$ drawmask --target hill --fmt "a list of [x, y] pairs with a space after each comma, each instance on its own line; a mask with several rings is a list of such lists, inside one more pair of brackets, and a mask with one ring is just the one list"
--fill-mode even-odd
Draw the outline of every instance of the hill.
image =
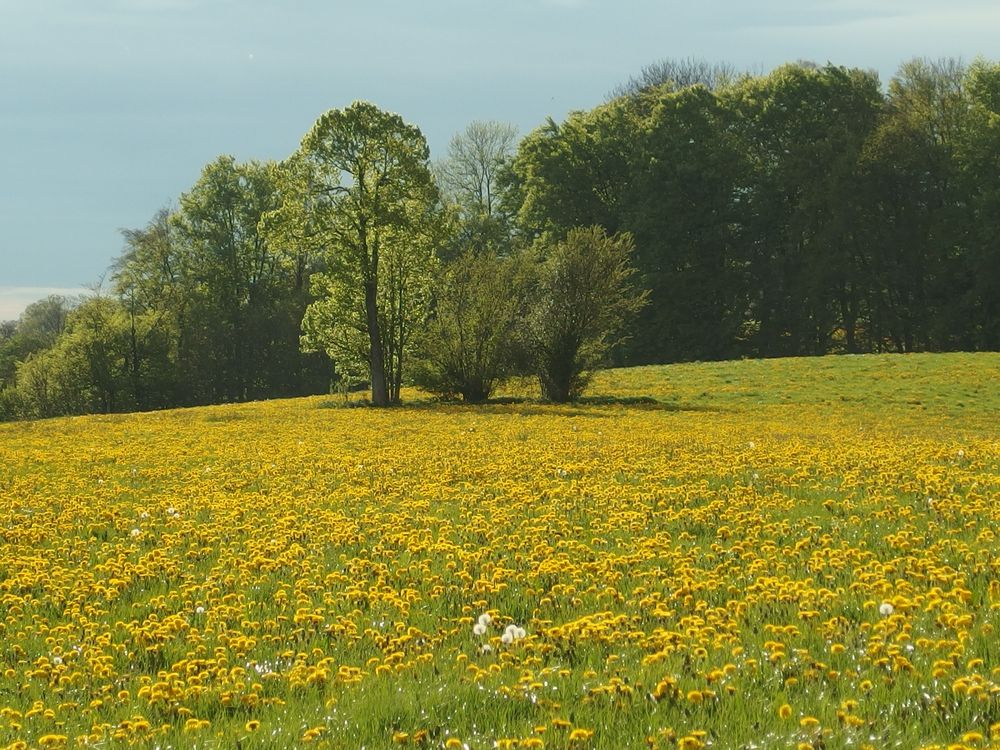
[[952, 354], [740, 361], [607, 371], [597, 378], [589, 401], [573, 406], [540, 405], [513, 388], [502, 402], [479, 407], [439, 404], [410, 392], [408, 406], [379, 410], [345, 407], [330, 397], [0, 425], [0, 594], [3, 602], [0, 743], [34, 746], [327, 747], [541, 748], [982, 747], [998, 734], [1000, 591], [1000, 354]]

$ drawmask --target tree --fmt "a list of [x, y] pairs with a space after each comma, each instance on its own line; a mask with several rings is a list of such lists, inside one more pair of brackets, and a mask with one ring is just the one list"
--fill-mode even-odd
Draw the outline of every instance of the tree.
[[968, 248], [968, 263], [974, 282], [969, 296], [967, 328], [971, 329], [972, 345], [982, 349], [1000, 350], [1000, 129], [1000, 64], [978, 59], [969, 67], [965, 83], [969, 98], [968, 125], [964, 130], [958, 157], [963, 194], [968, 196], [969, 220], [964, 223], [965, 233], [964, 241]]
[[968, 316], [961, 301], [968, 298], [974, 284], [961, 242], [972, 219], [969, 200], [959, 192], [961, 181], [956, 157], [970, 108], [962, 88], [964, 69], [956, 60], [914, 60], [903, 64], [889, 85], [887, 102], [865, 150], [865, 169], [870, 206], [871, 293], [870, 302], [875, 348], [892, 348], [898, 351], [917, 351], [929, 348], [969, 348]]
[[368, 370], [373, 405], [386, 405], [397, 400], [413, 328], [426, 315], [427, 292], [441, 226], [436, 191], [429, 167], [429, 150], [421, 132], [398, 115], [387, 113], [370, 103], [358, 102], [343, 110], [331, 110], [321, 116], [303, 140], [300, 149], [285, 165], [282, 208], [265, 221], [272, 230], [288, 237], [298, 227], [299, 241], [324, 253], [327, 270], [313, 277], [312, 293], [319, 298], [309, 306], [303, 325], [303, 345], [327, 351], [340, 369], [356, 369], [360, 363]]
[[68, 363], [66, 370], [74, 369], [76, 377], [71, 387], [75, 390], [71, 401], [80, 405], [79, 411], [107, 413], [137, 408], [137, 404], [129, 398], [128, 379], [129, 323], [126, 311], [115, 298], [96, 295], [90, 297], [73, 310], [65, 333], [50, 353]]
[[734, 127], [750, 168], [738, 196], [742, 203], [743, 239], [749, 302], [746, 326], [750, 332], [747, 353], [771, 357], [829, 352], [839, 330], [846, 329], [847, 349], [857, 350], [854, 338], [861, 312], [858, 307], [866, 279], [863, 213], [860, 160], [883, 103], [876, 76], [870, 72], [836, 67], [795, 64], [781, 66], [766, 77], [745, 80], [720, 94], [724, 107], [733, 114]]
[[182, 195], [174, 223], [181, 240], [188, 245], [188, 262], [200, 293], [196, 300], [201, 318], [212, 323], [199, 331], [205, 337], [199, 369], [214, 399], [241, 400], [262, 395], [272, 389], [271, 378], [261, 378], [264, 363], [270, 361], [275, 342], [270, 324], [278, 318], [278, 308], [290, 275], [288, 260], [259, 230], [261, 217], [279, 207], [279, 194], [272, 165], [257, 162], [239, 163], [230, 156], [222, 156], [205, 167], [199, 179], [190, 191]]
[[511, 250], [513, 235], [513, 216], [508, 195], [510, 185], [509, 168], [518, 132], [512, 124], [493, 121], [476, 121], [451, 139], [446, 157], [434, 165], [434, 173], [444, 201], [454, 213], [454, 229], [439, 254], [442, 260], [452, 261], [467, 252], [508, 254]]
[[723, 106], [717, 96], [699, 84], [676, 91], [664, 86], [645, 92], [643, 108], [649, 110], [636, 137], [637, 151], [631, 167], [630, 189], [623, 211], [623, 225], [633, 235], [636, 245], [635, 264], [643, 286], [651, 291], [649, 302], [636, 321], [635, 334], [623, 349], [629, 363], [644, 363], [696, 359], [722, 359], [736, 355], [736, 342], [747, 308], [742, 236], [744, 212], [739, 191], [746, 183], [748, 167], [745, 151], [733, 133], [734, 114]]
[[632, 167], [641, 125], [633, 101], [615, 100], [588, 112], [574, 112], [561, 125], [551, 119], [522, 140], [511, 166], [513, 184], [509, 200], [515, 203], [518, 227], [526, 238], [535, 239], [546, 235], [554, 239], [562, 238], [572, 227], [598, 225], [613, 234], [622, 228], [623, 207], [629, 201]]
[[529, 282], [526, 264], [521, 256], [499, 257], [493, 254], [468, 251], [445, 269], [435, 287], [433, 314], [419, 337], [421, 358], [416, 381], [430, 391], [446, 396], [461, 395], [464, 401], [474, 403], [487, 400], [498, 383], [513, 373], [518, 329], [524, 318]]
[[23, 361], [33, 354], [43, 351], [53, 346], [65, 329], [70, 313], [76, 301], [57, 295], [52, 295], [29, 305], [22, 313], [12, 331], [0, 343], [0, 385], [14, 383], [17, 363]]
[[446, 158], [436, 165], [436, 174], [440, 188], [446, 197], [470, 213], [493, 218], [500, 213], [504, 188], [502, 174], [512, 156], [517, 136], [517, 128], [512, 124], [493, 121], [477, 121], [470, 124], [463, 132], [456, 135], [450, 141]]
[[128, 319], [128, 343], [126, 362], [131, 397], [139, 410], [155, 406], [165, 406], [191, 402], [190, 379], [182, 376], [183, 362], [180, 355], [189, 339], [190, 320], [188, 312], [194, 301], [195, 289], [189, 256], [176, 237], [169, 209], [160, 209], [143, 229], [122, 229], [126, 249], [112, 266], [114, 289]]
[[534, 305], [527, 327], [527, 346], [545, 398], [555, 402], [565, 402], [578, 398], [595, 368], [603, 362], [610, 348], [622, 340], [626, 325], [647, 302], [647, 292], [637, 290], [634, 285], [635, 271], [630, 262], [635, 247], [630, 234], [608, 235], [599, 227], [571, 229], [564, 240], [549, 247], [540, 269]]
[[630, 77], [625, 83], [617, 87], [612, 93], [613, 98], [635, 96], [665, 86], [674, 91], [693, 86], [700, 85], [713, 91], [733, 82], [739, 77], [735, 66], [725, 62], [712, 62], [702, 59], [689, 57], [681, 59], [668, 58], [654, 62], [643, 67], [638, 75]]

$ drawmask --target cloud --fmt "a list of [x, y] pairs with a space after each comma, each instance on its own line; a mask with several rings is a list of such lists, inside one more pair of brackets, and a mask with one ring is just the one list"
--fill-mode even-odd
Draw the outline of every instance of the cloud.
[[0, 287], [0, 321], [11, 320], [16, 320], [28, 305], [51, 295], [60, 295], [68, 297], [73, 297], [89, 293], [91, 290], [81, 287]]

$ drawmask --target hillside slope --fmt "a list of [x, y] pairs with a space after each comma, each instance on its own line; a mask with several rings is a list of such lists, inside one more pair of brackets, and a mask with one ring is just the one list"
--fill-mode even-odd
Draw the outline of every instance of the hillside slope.
[[366, 747], [673, 748], [983, 746], [998, 728], [1000, 595], [1000, 354], [817, 358], [649, 367], [601, 373], [588, 403], [558, 407], [520, 399], [481, 407], [436, 404], [410, 393], [411, 405], [385, 410], [343, 407], [331, 397], [0, 425], [0, 654], [0, 743], [79, 747], [116, 741], [179, 747]]

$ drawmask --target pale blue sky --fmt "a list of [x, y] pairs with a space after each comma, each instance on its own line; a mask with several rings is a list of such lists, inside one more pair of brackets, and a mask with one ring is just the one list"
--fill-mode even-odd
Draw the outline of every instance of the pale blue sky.
[[545, 119], [599, 104], [609, 90], [648, 63], [664, 57], [698, 57], [764, 71], [789, 60], [804, 59], [877, 69], [886, 81], [901, 61], [916, 56], [1000, 57], [1000, 5], [993, 0], [878, 0], [792, 0], [667, 2], [648, 0], [407, 0], [285, 0], [0, 0], [0, 319], [15, 317], [28, 301], [53, 290], [96, 283], [122, 248], [118, 228], [140, 226], [194, 182], [204, 164], [225, 152], [240, 158], [285, 158], [320, 113], [362, 98], [399, 113], [422, 129], [437, 156], [453, 134], [474, 119], [505, 119], [527, 132]]

